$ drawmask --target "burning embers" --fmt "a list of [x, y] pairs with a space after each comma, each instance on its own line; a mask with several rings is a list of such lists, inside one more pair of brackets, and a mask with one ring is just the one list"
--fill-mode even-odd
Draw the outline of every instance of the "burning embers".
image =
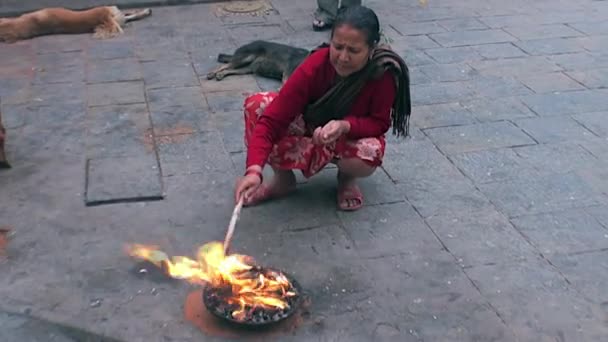
[[170, 276], [177, 279], [183, 279], [195, 284], [206, 285], [203, 294], [203, 300], [208, 310], [216, 316], [235, 322], [251, 325], [261, 325], [280, 321], [292, 314], [300, 300], [300, 289], [297, 283], [279, 271], [260, 267], [255, 265], [253, 258], [248, 256], [235, 254], [225, 256], [222, 242], [212, 242], [200, 247], [196, 260], [181, 256], [177, 256], [170, 259], [167, 254], [159, 250], [156, 246], [134, 245], [128, 245], [127, 251], [130, 256], [148, 261], [163, 269]]

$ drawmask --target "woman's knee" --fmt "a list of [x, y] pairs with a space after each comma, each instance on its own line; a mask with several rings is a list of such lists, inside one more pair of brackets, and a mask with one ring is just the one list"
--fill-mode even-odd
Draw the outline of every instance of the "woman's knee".
[[257, 109], [264, 109], [267, 105], [271, 103], [277, 95], [277, 93], [271, 92], [257, 92], [247, 96], [244, 101], [243, 106], [245, 112], [262, 112]]
[[360, 178], [371, 176], [377, 169], [377, 165], [374, 165], [371, 163], [358, 158], [345, 158], [341, 159], [337, 162], [337, 166], [340, 172], [345, 174], [349, 176]]

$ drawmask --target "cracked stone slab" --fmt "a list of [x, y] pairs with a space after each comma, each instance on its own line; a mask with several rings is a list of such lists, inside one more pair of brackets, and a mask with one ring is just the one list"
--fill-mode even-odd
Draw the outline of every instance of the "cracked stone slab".
[[138, 60], [134, 58], [119, 58], [115, 59], [100, 59], [92, 60], [87, 63], [87, 83], [97, 83], [114, 82], [129, 81], [142, 80], [142, 76], [140, 64]]
[[547, 39], [541, 39], [520, 41], [514, 43], [515, 45], [527, 53], [534, 56], [545, 55], [549, 55], [580, 52], [585, 51], [577, 39], [571, 38], [549, 38]]
[[519, 128], [509, 122], [503, 121], [504, 122], [483, 123], [474, 125], [434, 128], [425, 130], [425, 133], [437, 144], [438, 148], [448, 154], [477, 151], [487, 149], [517, 146], [534, 144], [537, 143], [527, 135]]
[[443, 104], [419, 106], [414, 107], [413, 111], [415, 114], [411, 119], [413, 124], [417, 127], [423, 129], [436, 127], [472, 124], [477, 123], [473, 113], [462, 106], [458, 103], [447, 103]]
[[536, 113], [541, 116], [553, 116], [567, 114], [572, 114], [590, 112], [596, 112], [608, 110], [608, 102], [605, 100], [608, 93], [604, 90], [584, 90], [580, 91], [575, 91], [558, 93], [531, 95], [522, 97], [522, 101]]
[[602, 317], [599, 307], [585, 300], [568, 285], [563, 277], [548, 263], [542, 260], [520, 263], [502, 264], [474, 267], [466, 270], [484, 297], [490, 301], [507, 324], [514, 332], [520, 340], [533, 341], [547, 340], [578, 341], [600, 341], [608, 332], [608, 327], [602, 323]]
[[540, 94], [541, 93], [561, 92], [565, 91], [584, 90], [585, 87], [573, 79], [562, 73], [548, 73], [546, 74], [538, 74], [518, 77], [519, 80], [535, 92]]
[[210, 114], [211, 121], [213, 122], [213, 126], [217, 128], [222, 136], [222, 139], [227, 150], [230, 153], [242, 152], [246, 150], [244, 142], [244, 120], [242, 111], [228, 111], [226, 112], [223, 111], [219, 112], [214, 112]]
[[486, 30], [462, 31], [454, 32], [431, 34], [429, 36], [443, 46], [447, 47], [464, 46], [485, 44], [511, 42], [517, 39], [501, 30], [488, 29]]
[[595, 137], [593, 133], [568, 116], [555, 116], [551, 117], [529, 118], [514, 121], [516, 125], [528, 134], [534, 139], [540, 143], [554, 143], [568, 141], [583, 141], [589, 138]]
[[461, 101], [460, 104], [465, 108], [471, 112], [474, 117], [483, 122], [499, 121], [504, 120], [511, 120], [520, 118], [535, 117], [535, 114], [524, 105], [518, 97], [504, 97], [502, 98], [483, 98], [467, 101]]
[[150, 201], [163, 199], [163, 187], [160, 172], [157, 161], [154, 155], [142, 155], [133, 157], [113, 157], [88, 159], [86, 166], [86, 177], [85, 204], [89, 206], [138, 201]]
[[524, 177], [537, 176], [537, 172], [534, 167], [511, 148], [501, 148], [497, 149], [462, 153], [455, 154], [450, 156], [450, 160], [464, 173], [477, 184], [491, 183]]

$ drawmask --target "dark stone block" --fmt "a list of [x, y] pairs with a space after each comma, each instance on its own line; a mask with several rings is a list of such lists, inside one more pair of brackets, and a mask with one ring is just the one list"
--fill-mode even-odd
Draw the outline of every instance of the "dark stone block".
[[228, 91], [224, 92], [215, 92], [206, 94], [206, 98], [210, 108], [214, 112], [220, 112], [239, 111], [243, 111], [244, 101], [247, 93], [240, 91]]
[[244, 120], [242, 111], [231, 111], [227, 112], [213, 112], [210, 116], [214, 127], [217, 128], [222, 136], [222, 139], [226, 148], [229, 153], [241, 152], [245, 150], [244, 141]]
[[114, 105], [125, 104], [142, 103], [146, 102], [144, 92], [144, 84], [140, 81], [131, 81], [127, 82], [118, 82], [94, 84], [87, 85], [88, 97], [88, 105], [93, 106]]
[[94, 158], [87, 161], [87, 176], [85, 198], [85, 202], [87, 206], [127, 202], [161, 200], [163, 196], [162, 182], [157, 161], [154, 155], [141, 155], [133, 157]]

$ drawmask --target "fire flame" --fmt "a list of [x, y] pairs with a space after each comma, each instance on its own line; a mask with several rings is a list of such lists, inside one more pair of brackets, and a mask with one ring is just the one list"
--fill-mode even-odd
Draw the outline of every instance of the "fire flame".
[[245, 255], [233, 254], [225, 256], [222, 242], [210, 242], [199, 248], [196, 260], [181, 256], [170, 257], [156, 246], [133, 244], [126, 246], [126, 253], [132, 257], [150, 262], [162, 269], [172, 278], [185, 280], [191, 283], [229, 289], [230, 295], [225, 298], [228, 304], [238, 306], [231, 315], [238, 320], [242, 320], [247, 317], [247, 313], [256, 308], [271, 309], [284, 309], [288, 307], [287, 298], [296, 295], [292, 290], [291, 282], [282, 273], [272, 272], [263, 274], [259, 272], [252, 272], [256, 267], [253, 258]]

